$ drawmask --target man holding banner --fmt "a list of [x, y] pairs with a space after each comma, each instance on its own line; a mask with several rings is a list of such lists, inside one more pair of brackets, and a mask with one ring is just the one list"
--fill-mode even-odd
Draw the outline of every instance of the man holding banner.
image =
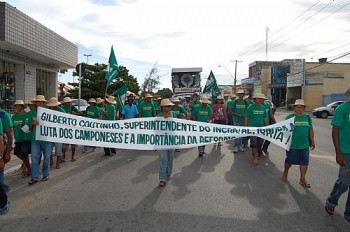
[[[256, 93], [253, 97], [255, 104], [250, 105], [247, 110], [244, 124], [245, 126], [254, 127], [262, 127], [268, 125], [268, 116], [266, 112], [266, 108], [263, 104], [263, 103], [265, 99], [265, 95], [260, 93]], [[263, 145], [264, 139], [260, 137], [255, 136], [251, 136], [250, 139], [250, 146], [252, 150], [252, 155], [253, 157], [252, 162], [254, 165], [258, 165], [259, 161], [258, 160], [258, 147], [260, 147]]]
[[[115, 99], [113, 96], [109, 96], [109, 97], [105, 99], [105, 109], [103, 110], [104, 120], [107, 120], [114, 121], [116, 117], [115, 105], [116, 103]], [[116, 150], [117, 149], [113, 148], [104, 147], [104, 150], [105, 156], [112, 156], [116, 155]]]

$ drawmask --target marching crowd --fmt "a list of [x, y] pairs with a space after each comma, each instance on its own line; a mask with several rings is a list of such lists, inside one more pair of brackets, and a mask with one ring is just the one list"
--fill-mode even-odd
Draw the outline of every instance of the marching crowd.
[[[52, 143], [47, 141], [37, 141], [34, 135], [38, 122], [36, 118], [37, 112], [37, 107], [46, 107], [56, 111], [83, 116], [94, 119], [107, 120], [126, 119], [150, 117], [179, 118], [189, 120], [226, 125], [257, 127], [262, 127], [276, 123], [273, 109], [270, 104], [265, 103], [265, 94], [257, 93], [250, 99], [246, 97], [244, 90], [238, 90], [235, 97], [230, 100], [221, 96], [211, 99], [194, 94], [181, 100], [175, 96], [172, 100], [157, 98], [152, 100], [153, 96], [147, 93], [141, 99], [131, 93], [127, 95], [125, 104], [120, 110], [116, 106], [116, 99], [112, 96], [88, 100], [89, 106], [84, 113], [71, 104], [71, 99], [67, 96], [61, 103], [54, 97], [47, 101], [43, 95], [38, 95], [25, 104], [22, 100], [16, 100], [13, 106], [15, 111], [12, 116], [0, 108], [0, 215], [6, 214], [10, 208], [10, 202], [6, 199], [9, 188], [4, 181], [4, 165], [11, 160], [12, 143], [14, 146], [13, 153], [22, 160], [22, 177], [30, 177], [29, 185], [33, 185], [41, 180], [43, 182], [49, 180], [50, 167], [54, 165], [56, 169], [61, 169], [61, 163], [66, 161], [68, 148], [71, 147], [71, 162], [77, 161], [75, 156], [77, 145], [73, 144]], [[312, 185], [305, 179], [309, 163], [309, 152], [315, 148], [314, 132], [311, 118], [304, 113], [306, 105], [302, 99], [297, 99], [293, 105], [294, 111], [285, 118], [295, 117], [295, 127], [293, 133], [290, 150], [286, 152], [282, 181], [288, 181], [288, 171], [292, 165], [300, 165], [300, 185], [308, 189]], [[336, 160], [340, 167], [339, 176], [329, 197], [326, 202], [325, 208], [328, 213], [332, 215], [341, 195], [349, 189], [350, 183], [350, 145], [346, 142], [350, 136], [350, 102], [346, 102], [338, 107], [332, 122], [333, 127], [332, 136], [336, 154]], [[244, 152], [250, 142], [253, 165], [259, 165], [259, 158], [269, 157], [268, 149], [270, 142], [254, 136], [235, 139], [233, 153]], [[159, 150], [159, 187], [164, 187], [172, 176], [174, 153], [181, 150]], [[350, 191], [349, 193], [344, 214], [346, 220], [350, 221]], [[116, 156], [116, 148], [104, 148], [104, 156]], [[198, 146], [198, 157], [203, 157], [205, 153], [205, 145]], [[90, 150], [95, 151], [96, 147], [92, 146], [84, 146], [83, 154]], [[42, 161], [42, 178], [40, 179], [40, 165]], [[345, 94], [349, 97], [349, 89]], [[221, 146], [220, 142], [216, 145]]]

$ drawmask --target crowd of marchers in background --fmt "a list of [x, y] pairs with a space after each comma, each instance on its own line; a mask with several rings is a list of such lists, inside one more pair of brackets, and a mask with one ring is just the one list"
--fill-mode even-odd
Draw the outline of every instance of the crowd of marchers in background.
[[[47, 100], [40, 94], [26, 103], [17, 99], [13, 105], [15, 112], [12, 116], [0, 108], [0, 215], [6, 214], [10, 208], [10, 202], [6, 199], [9, 188], [4, 181], [4, 165], [11, 160], [12, 145], [14, 144], [13, 152], [23, 163], [21, 169], [23, 177], [30, 177], [28, 184], [33, 185], [40, 181], [44, 182], [49, 180], [50, 168], [60, 169], [62, 163], [66, 161], [69, 146], [71, 151], [70, 161], [77, 161], [75, 156], [77, 145], [35, 140], [35, 131], [38, 124], [37, 115], [37, 107], [46, 107], [52, 110], [102, 120], [111, 120], [153, 117], [176, 118], [223, 125], [254, 127], [262, 127], [276, 123], [274, 115], [275, 110], [270, 103], [266, 103], [264, 94], [256, 93], [251, 99], [246, 96], [244, 91], [240, 89], [229, 100], [227, 96], [218, 96], [213, 98], [202, 97], [198, 94], [189, 95], [181, 99], [175, 97], [171, 99], [154, 98], [151, 94], [144, 94], [141, 98], [131, 93], [127, 94], [124, 106], [118, 110], [116, 99], [112, 96], [103, 98], [89, 99], [87, 108], [85, 112], [81, 112], [77, 107], [72, 105], [72, 100], [67, 96], [61, 103], [54, 97]], [[312, 185], [305, 179], [309, 163], [309, 152], [315, 148], [314, 132], [311, 117], [304, 113], [306, 105], [302, 99], [297, 99], [293, 105], [294, 112], [288, 115], [286, 119], [293, 117], [295, 125], [290, 148], [287, 152], [281, 181], [288, 181], [288, 172], [292, 165], [299, 165], [300, 171], [299, 185], [309, 189]], [[349, 189], [350, 181], [350, 146], [346, 141], [350, 136], [350, 102], [346, 102], [337, 108], [333, 122], [333, 140], [336, 152], [337, 162], [340, 166], [340, 174], [332, 192], [327, 201], [325, 208], [330, 215], [334, 215], [334, 209], [338, 202], [340, 195]], [[255, 136], [239, 138], [232, 140], [233, 153], [245, 152], [249, 142], [253, 165], [259, 165], [259, 158], [267, 158], [270, 154], [268, 150], [270, 142]], [[182, 151], [178, 149], [159, 150], [159, 187], [164, 187], [172, 176], [174, 153]], [[116, 156], [116, 148], [104, 147], [104, 156]], [[350, 194], [349, 192], [345, 213], [345, 219], [350, 221]], [[205, 156], [205, 146], [201, 144], [198, 148], [198, 158]], [[84, 146], [82, 153], [94, 152], [97, 148], [93, 146]], [[42, 176], [40, 179], [40, 166], [42, 162]], [[222, 146], [219, 141], [215, 146]], [[345, 95], [349, 96], [349, 89]]]

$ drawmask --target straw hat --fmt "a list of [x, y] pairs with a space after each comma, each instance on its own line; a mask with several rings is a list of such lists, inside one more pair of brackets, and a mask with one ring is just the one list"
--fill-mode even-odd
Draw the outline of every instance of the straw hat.
[[215, 99], [219, 100], [223, 100], [224, 98], [220, 95]]
[[35, 102], [35, 98], [33, 98], [29, 100], [28, 101], [26, 104], [27, 105], [35, 105], [34, 100]]
[[21, 100], [16, 100], [13, 105], [13, 106], [18, 105], [25, 105], [23, 101]]
[[305, 105], [305, 103], [303, 99], [297, 99], [294, 104], [290, 104], [293, 106], [298, 106], [299, 105], [307, 107], [307, 105]]
[[103, 99], [99, 97], [96, 99], [96, 103], [99, 104], [103, 103]]
[[44, 95], [38, 95], [34, 98], [35, 99], [31, 101], [35, 102], [44, 102], [48, 101], [46, 100]]
[[139, 100], [141, 98], [139, 96], [135, 96], [135, 100]]
[[344, 94], [345, 94], [345, 96], [349, 97], [350, 95], [350, 83], [347, 90]]
[[153, 96], [150, 94], [146, 94], [144, 98], [144, 99], [148, 98], [152, 98]]
[[180, 102], [180, 99], [178, 97], [174, 97], [172, 101], [173, 102]]
[[71, 98], [69, 97], [65, 97], [62, 102], [63, 103], [71, 103]]
[[237, 94], [245, 94], [244, 90], [243, 89], [239, 89], [236, 93]]
[[95, 103], [96, 104], [97, 103], [95, 99], [94, 98], [90, 98], [88, 102], [89, 103]]
[[47, 106], [52, 107], [53, 106], [57, 106], [61, 104], [59, 103], [57, 98], [56, 97], [52, 97], [52, 99], [51, 97], [48, 104], [47, 102]]
[[167, 97], [166, 99], [162, 99], [160, 105], [163, 106], [173, 106], [174, 105]]
[[237, 97], [234, 93], [231, 97], [231, 100], [233, 98], [237, 98]]
[[199, 101], [202, 103], [209, 104], [210, 102], [208, 98], [201, 98], [203, 99]]
[[111, 104], [116, 104], [115, 97], [113, 96], [109, 96], [109, 97], [105, 99], [105, 100]]
[[261, 93], [256, 93], [253, 95], [253, 99], [266, 99], [265, 95]]
[[133, 97], [135, 95], [131, 92], [127, 92], [126, 96], [129, 97]]

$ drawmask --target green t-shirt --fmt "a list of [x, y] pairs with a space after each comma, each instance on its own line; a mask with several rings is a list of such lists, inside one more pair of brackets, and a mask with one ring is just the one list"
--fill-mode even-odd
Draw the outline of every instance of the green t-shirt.
[[293, 133], [292, 138], [290, 149], [305, 149], [309, 147], [309, 129], [313, 127], [312, 124], [311, 118], [305, 114], [301, 116], [297, 116], [294, 114], [289, 114], [285, 119], [289, 119], [295, 116], [294, 124], [295, 126]]
[[156, 111], [156, 115], [157, 115], [161, 112], [161, 108], [160, 104], [156, 101], [153, 101], [153, 105], [154, 105]]
[[243, 100], [236, 99], [238, 100], [230, 101], [228, 105], [228, 106], [230, 110], [237, 114], [243, 115], [242, 117], [236, 116], [234, 114], [234, 122], [239, 123], [244, 123], [244, 119], [247, 111], [247, 109], [250, 105], [248, 102], [242, 99]]
[[22, 131], [21, 127], [25, 124], [26, 114], [25, 112], [23, 115], [20, 115], [16, 113], [12, 116], [12, 119], [14, 127], [14, 134], [15, 142], [22, 142], [24, 139], [24, 135], [26, 134]]
[[[176, 118], [180, 118], [184, 118], [184, 115], [188, 114], [187, 113], [186, 109], [183, 106], [179, 105], [177, 106], [173, 106], [171, 110], [173, 111], [176, 116]], [[181, 117], [180, 116], [181, 114]]]
[[[37, 110], [33, 110], [28, 112], [25, 115], [25, 125], [29, 126], [36, 117]], [[24, 140], [28, 141], [33, 140], [33, 132], [31, 131], [32, 132], [25, 133], [23, 139]]]
[[116, 116], [116, 113], [115, 106], [111, 104], [107, 106], [106, 104], [105, 109], [107, 115], [103, 117], [106, 120], [115, 120]]
[[157, 111], [156, 110], [154, 104], [151, 102], [142, 102], [144, 103], [140, 103], [138, 107], [138, 110], [142, 118], [147, 117], [153, 117], [153, 112]]
[[339, 130], [339, 140], [341, 153], [344, 155], [350, 155], [350, 145], [349, 141], [350, 135], [350, 102], [345, 102], [336, 108], [334, 116], [332, 120], [331, 125], [338, 127], [340, 127]]
[[248, 126], [257, 127], [261, 127], [265, 126], [264, 118], [268, 118], [268, 116], [266, 112], [266, 108], [263, 104], [261, 105], [251, 104], [247, 109], [246, 113], [246, 117], [248, 117]]
[[193, 110], [192, 116], [194, 116], [195, 117], [197, 121], [201, 122], [205, 122], [209, 120], [210, 116], [213, 114], [212, 107], [211, 108], [208, 104], [206, 107], [203, 107], [201, 104], [200, 106], [196, 106]]
[[66, 113], [71, 114], [73, 113], [71, 112], [74, 112], [78, 114], [81, 114], [81, 111], [75, 106], [71, 106], [67, 107], [63, 106], [61, 107]]
[[0, 110], [0, 117], [2, 120], [2, 126], [4, 131], [9, 128], [12, 128], [14, 126], [10, 115], [9, 113], [1, 109]]
[[88, 106], [86, 110], [85, 116], [89, 118], [98, 119], [101, 115], [101, 111], [98, 107], [94, 106]]

